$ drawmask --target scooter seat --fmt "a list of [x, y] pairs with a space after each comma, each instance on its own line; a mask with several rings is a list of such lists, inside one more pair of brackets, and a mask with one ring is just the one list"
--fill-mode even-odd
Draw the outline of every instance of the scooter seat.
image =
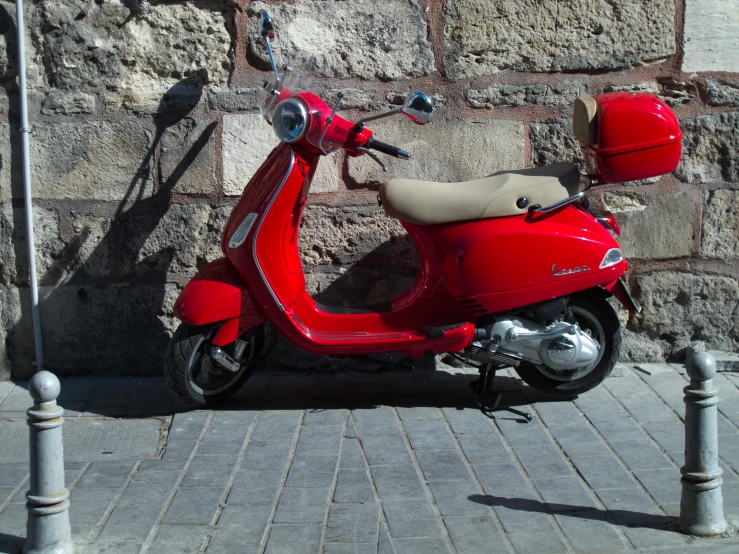
[[499, 172], [480, 179], [455, 183], [432, 182], [408, 179], [392, 179], [382, 185], [380, 191], [383, 208], [388, 216], [404, 221], [421, 225], [510, 216], [525, 213], [529, 207], [537, 204], [544, 207], [565, 199], [580, 191], [580, 176], [577, 166], [567, 163], [558, 163], [524, 170]]

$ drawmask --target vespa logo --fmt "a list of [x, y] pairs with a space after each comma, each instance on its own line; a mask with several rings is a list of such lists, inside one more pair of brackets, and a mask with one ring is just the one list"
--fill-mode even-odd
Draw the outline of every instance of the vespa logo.
[[570, 269], [561, 269], [557, 268], [556, 263], [553, 263], [551, 270], [552, 272], [552, 276], [555, 277], [563, 276], [588, 271], [591, 269], [585, 265], [579, 267], [575, 267]]

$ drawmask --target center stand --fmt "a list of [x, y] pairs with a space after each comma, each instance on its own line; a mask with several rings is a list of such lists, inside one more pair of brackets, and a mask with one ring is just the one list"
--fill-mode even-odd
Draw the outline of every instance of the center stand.
[[498, 392], [492, 390], [492, 386], [496, 371], [500, 368], [492, 368], [493, 363], [489, 363], [479, 367], [480, 378], [470, 383], [470, 387], [477, 393], [474, 397], [474, 402], [483, 414], [492, 419], [492, 413], [499, 411], [507, 411], [522, 417], [528, 422], [532, 421], [532, 416], [528, 413], [509, 407], [499, 407], [502, 397]]

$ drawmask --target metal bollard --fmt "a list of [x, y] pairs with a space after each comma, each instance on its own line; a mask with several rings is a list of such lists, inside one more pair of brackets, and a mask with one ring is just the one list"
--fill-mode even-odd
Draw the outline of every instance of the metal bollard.
[[717, 407], [718, 402], [717, 389], [713, 388], [712, 379], [716, 372], [715, 360], [708, 353], [702, 352], [695, 355], [687, 365], [687, 372], [691, 379], [690, 385], [684, 388], [686, 409], [685, 424], [685, 465], [681, 470], [682, 493], [680, 511], [680, 528], [683, 533], [694, 535], [707, 536], [722, 534], [727, 528], [723, 513], [723, 504], [721, 488], [722, 480], [722, 471], [718, 462]]
[[65, 488], [62, 435], [63, 409], [57, 405], [56, 400], [60, 392], [60, 382], [56, 376], [46, 371], [41, 371], [32, 378], [29, 384], [29, 391], [34, 401], [34, 406], [27, 411], [30, 430], [30, 490], [27, 494], [28, 519], [27, 524], [27, 538], [23, 552], [27, 554], [72, 554], [74, 550], [72, 542], [68, 510], [69, 504], [69, 491]]

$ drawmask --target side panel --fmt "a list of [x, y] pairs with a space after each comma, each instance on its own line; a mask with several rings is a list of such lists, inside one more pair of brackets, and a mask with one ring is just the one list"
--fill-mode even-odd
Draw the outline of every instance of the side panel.
[[239, 319], [239, 330], [243, 330], [262, 323], [265, 319], [254, 305], [247, 285], [231, 265], [227, 259], [221, 258], [204, 266], [183, 289], [174, 306], [174, 315], [188, 325], [202, 325], [237, 318]]

